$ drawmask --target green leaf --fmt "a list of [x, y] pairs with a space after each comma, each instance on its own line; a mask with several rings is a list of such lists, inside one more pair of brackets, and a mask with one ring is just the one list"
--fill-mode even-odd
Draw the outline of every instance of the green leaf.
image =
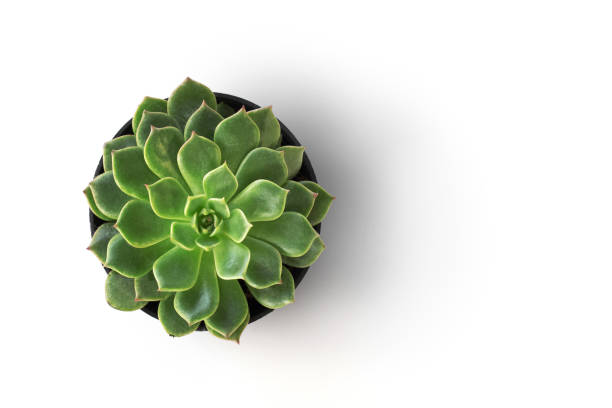
[[112, 223], [104, 223], [96, 230], [89, 245], [88, 249], [92, 251], [97, 258], [104, 264], [106, 260], [108, 243], [118, 232], [114, 227]]
[[316, 194], [311, 191], [302, 184], [293, 180], [289, 180], [283, 187], [289, 190], [284, 211], [291, 211], [298, 212], [307, 217], [314, 205]]
[[136, 248], [132, 246], [118, 233], [109, 241], [105, 266], [127, 277], [136, 278], [143, 276], [152, 270], [154, 262], [162, 255], [175, 246], [168, 240], [166, 240], [146, 248]]
[[235, 113], [235, 111], [232, 107], [227, 104], [223, 102], [219, 102], [217, 106], [217, 111], [223, 118], [227, 118]]
[[174, 178], [187, 188], [178, 166], [177, 157], [179, 150], [184, 142], [182, 135], [175, 127], [166, 127], [162, 128], [154, 128], [151, 133], [144, 147], [144, 157], [148, 166], [159, 178], [170, 177]]
[[237, 171], [236, 176], [238, 183], [238, 192], [256, 180], [262, 179], [269, 180], [279, 185], [284, 184], [287, 180], [288, 170], [281, 152], [267, 148], [263, 147], [255, 149], [248, 153], [240, 165]]
[[250, 314], [247, 308], [247, 314], [245, 318], [238, 328], [228, 337], [226, 337], [209, 326], [207, 326], [207, 330], [216, 337], [226, 340], [235, 341], [238, 345], [240, 342], [240, 338], [242, 333], [247, 326], [250, 320]]
[[206, 86], [187, 77], [185, 81], [174, 90], [168, 100], [168, 113], [180, 124], [180, 129], [184, 129], [185, 125], [190, 117], [204, 102], [212, 108], [216, 110], [217, 104], [214, 93]]
[[243, 278], [246, 272], [250, 257], [250, 253], [247, 247], [241, 243], [237, 243], [230, 239], [226, 238], [220, 238], [219, 244], [213, 247], [213, 251], [216, 270], [219, 277], [226, 280]]
[[201, 195], [189, 196], [187, 200], [184, 211], [185, 216], [191, 217], [194, 214], [205, 208], [207, 199], [205, 194], [199, 194]]
[[209, 251], [219, 244], [221, 240], [217, 237], [212, 237], [209, 235], [200, 235], [196, 240], [196, 244], [203, 249], [208, 252]]
[[227, 202], [237, 190], [238, 183], [234, 175], [225, 162], [222, 165], [211, 171], [206, 174], [203, 179], [203, 188], [207, 197], [216, 198], [224, 198]]
[[194, 132], [201, 136], [212, 140], [214, 136], [215, 127], [223, 120], [223, 117], [204, 102], [191, 116], [188, 120], [185, 126], [184, 137], [186, 141], [192, 134]]
[[124, 311], [131, 311], [140, 309], [146, 305], [147, 301], [135, 301], [135, 292], [133, 279], [126, 278], [112, 270], [107, 276], [105, 285], [106, 293], [106, 299], [109, 305], [116, 309]]
[[215, 212], [219, 216], [224, 219], [230, 217], [230, 210], [224, 198], [211, 198], [207, 200], [207, 208]]
[[103, 147], [103, 167], [104, 171], [112, 170], [112, 152], [122, 149], [127, 147], [136, 146], [136, 137], [133, 135], [124, 135], [113, 139], [105, 143]]
[[317, 194], [314, 205], [308, 216], [308, 220], [310, 221], [312, 225], [316, 225], [320, 223], [325, 217], [335, 197], [332, 196], [319, 185], [311, 181], [302, 181], [301, 183], [314, 193]]
[[158, 177], [150, 171], [144, 159], [143, 149], [137, 146], [133, 146], [113, 152], [112, 165], [115, 180], [119, 188], [124, 192], [132, 197], [144, 200], [148, 200], [148, 194], [145, 185], [153, 183], [158, 180]]
[[182, 318], [191, 324], [204, 320], [211, 316], [217, 308], [219, 303], [219, 286], [214, 264], [213, 253], [203, 253], [202, 257], [197, 281], [194, 286], [186, 291], [177, 293], [175, 297], [174, 304], [175, 309]]
[[102, 214], [111, 219], [117, 219], [121, 210], [127, 202], [132, 199], [122, 191], [116, 184], [112, 171], [108, 171], [96, 177], [90, 184], [90, 188], [96, 205]]
[[180, 171], [191, 190], [195, 194], [201, 194], [204, 192], [202, 182], [204, 176], [210, 171], [218, 167], [221, 162], [221, 152], [218, 146], [213, 142], [206, 138], [193, 133], [191, 136], [179, 150], [177, 160]]
[[184, 215], [184, 211], [187, 204], [188, 194], [178, 181], [170, 176], [159, 180], [151, 185], [147, 186], [148, 194], [152, 210], [158, 216], [162, 218], [176, 220], [189, 220], [189, 217]]
[[176, 311], [174, 307], [174, 302], [175, 296], [170, 296], [160, 302], [158, 310], [158, 317], [162, 325], [167, 333], [172, 336], [177, 337], [183, 336], [191, 333], [198, 329], [199, 323], [189, 325]]
[[308, 267], [314, 263], [318, 258], [325, 248], [325, 246], [321, 238], [317, 237], [313, 242], [309, 250], [303, 255], [299, 257], [282, 257], [283, 263], [290, 266], [302, 268]]
[[251, 256], [245, 276], [245, 280], [250, 286], [261, 289], [280, 283], [281, 281], [282, 262], [280, 253], [271, 245], [263, 241], [248, 236], [242, 243], [249, 249]]
[[243, 332], [249, 323], [250, 321], [250, 313], [248, 309], [247, 310], [247, 314], [245, 318], [241, 324], [227, 339], [228, 340], [236, 342], [238, 344], [240, 344], [240, 339]]
[[260, 131], [260, 146], [265, 147], [275, 148], [280, 145], [281, 139], [281, 135], [280, 124], [272, 112], [272, 108], [270, 105], [269, 107], [261, 108], [254, 110], [248, 112], [249, 117], [256, 123]]
[[244, 321], [248, 313], [248, 305], [244, 294], [237, 280], [219, 280], [220, 301], [215, 313], [205, 321], [207, 328], [211, 328], [225, 337], [230, 337], [241, 325]]
[[257, 126], [249, 117], [243, 108], [235, 114], [224, 120], [217, 126], [214, 135], [214, 141], [221, 149], [223, 161], [225, 159], [231, 171], [236, 171], [242, 160], [248, 153], [259, 145], [259, 130]]
[[143, 301], [157, 301], [165, 299], [172, 294], [169, 292], [163, 292], [159, 291], [158, 285], [156, 280], [152, 271], [141, 277], [135, 279], [134, 281], [136, 297], [136, 300]]
[[293, 277], [287, 268], [283, 267], [281, 278], [282, 282], [279, 284], [262, 289], [258, 289], [247, 285], [248, 289], [256, 300], [265, 307], [272, 309], [277, 309], [294, 302], [295, 294], [295, 289]]
[[239, 209], [232, 209], [229, 217], [221, 221], [221, 222], [213, 232], [212, 237], [217, 236], [222, 233], [231, 238], [234, 242], [239, 243], [243, 241], [252, 226], [247, 219], [244, 213]]
[[200, 266], [200, 259], [203, 251], [199, 248], [189, 251], [179, 247], [175, 247], [160, 257], [153, 265], [153, 271], [161, 291], [183, 291], [192, 287], [195, 283], [197, 279]]
[[283, 157], [285, 162], [288, 169], [288, 179], [295, 177], [301, 168], [303, 159], [304, 147], [302, 146], [281, 146], [277, 150], [284, 153]]
[[104, 221], [110, 221], [114, 219], [109, 217], [108, 217], [103, 214], [97, 206], [94, 199], [93, 194], [91, 190], [91, 187], [89, 185], [82, 191], [85, 195], [88, 202], [90, 208], [94, 215], [96, 215], [96, 216]]
[[158, 112], [144, 112], [141, 121], [137, 130], [135, 130], [136, 134], [136, 142], [139, 147], [144, 147], [153, 127], [160, 128], [171, 126], [172, 127], [178, 128], [177, 122], [166, 113]]
[[296, 257], [304, 255], [318, 235], [306, 218], [301, 214], [294, 212], [285, 212], [276, 220], [265, 222], [255, 222], [249, 233], [250, 236], [263, 240], [273, 245], [285, 256]]
[[171, 229], [170, 238], [173, 243], [187, 250], [193, 250], [196, 246], [196, 240], [199, 236], [199, 234], [190, 222], [172, 222]]
[[132, 200], [124, 206], [117, 220], [117, 228], [130, 245], [139, 248], [147, 247], [169, 238], [171, 222], [172, 221], [160, 218], [155, 214], [148, 202], [137, 200]]
[[143, 115], [144, 111], [153, 112], [158, 112], [167, 113], [167, 101], [160, 99], [146, 96], [143, 100], [138, 107], [133, 117], [132, 122], [132, 128], [135, 133], [138, 128]]
[[268, 180], [257, 180], [252, 183], [243, 190], [228, 204], [230, 209], [240, 208], [250, 222], [265, 221], [269, 221], [278, 218], [282, 214], [285, 207], [288, 191], [280, 187], [276, 184]]

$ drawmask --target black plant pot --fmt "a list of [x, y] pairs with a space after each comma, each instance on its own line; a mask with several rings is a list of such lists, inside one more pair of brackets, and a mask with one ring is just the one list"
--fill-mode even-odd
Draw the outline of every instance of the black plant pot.
[[[250, 314], [250, 324], [273, 311], [273, 309], [266, 308], [260, 304], [255, 300], [247, 289], [243, 281], [241, 281], [242, 288], [247, 298]], [[243, 106], [248, 110], [258, 109], [260, 106], [239, 97], [221, 93], [215, 93], [217, 101], [226, 103], [235, 110], [239, 109]], [[309, 180], [317, 183], [316, 176], [314, 170], [306, 153], [304, 153], [302, 166], [298, 174], [293, 178], [296, 180]], [[302, 146], [299, 142], [287, 127], [283, 123], [279, 121], [281, 129], [282, 145]], [[298, 268], [285, 265], [292, 273], [296, 288], [304, 277], [309, 268]], [[92, 237], [97, 228], [105, 222], [93, 214], [90, 209], [89, 214], [91, 233]], [[159, 302], [150, 302], [141, 310], [153, 317], [158, 318], [157, 311]], [[129, 134], [133, 134], [131, 118], [116, 134], [113, 138]], [[101, 158], [95, 172], [94, 178], [103, 172], [103, 163]], [[321, 224], [314, 227], [316, 231], [320, 233], [321, 228]], [[200, 331], [206, 330], [205, 325], [201, 324], [198, 329]], [[108, 274], [110, 269], [104, 268]]]

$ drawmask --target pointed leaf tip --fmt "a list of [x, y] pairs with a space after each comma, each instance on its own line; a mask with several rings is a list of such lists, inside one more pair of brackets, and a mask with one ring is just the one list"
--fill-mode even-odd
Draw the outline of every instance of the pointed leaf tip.
[[264, 306], [269, 308], [276, 309], [280, 308], [289, 304], [294, 303], [295, 299], [295, 287], [292, 275], [287, 268], [283, 266], [281, 283], [262, 289], [258, 289], [251, 286], [247, 283], [247, 287], [250, 292], [257, 301]]
[[206, 86], [188, 77], [174, 90], [168, 99], [168, 114], [178, 122], [178, 127], [181, 131], [185, 130], [186, 123], [195, 111], [201, 108], [203, 99], [207, 101], [206, 105], [216, 111], [217, 103], [214, 93]]
[[281, 152], [264, 147], [259, 147], [249, 152], [242, 161], [236, 172], [236, 177], [238, 181], [238, 190], [241, 191], [251, 183], [259, 179], [269, 180], [275, 183], [279, 186], [284, 185], [288, 178], [288, 169]]
[[281, 145], [281, 131], [279, 123], [272, 112], [271, 106], [268, 107], [253, 109], [246, 114], [255, 122], [260, 131], [260, 146], [267, 147], [275, 149]]
[[235, 197], [231, 200], [229, 205], [230, 209], [240, 209], [245, 215], [249, 222], [266, 221], [274, 220], [281, 216], [285, 207], [288, 192], [272, 181], [263, 179], [258, 179], [251, 183]]
[[310, 191], [318, 193], [313, 207], [311, 211], [308, 216], [308, 220], [310, 221], [312, 225], [316, 225], [320, 223], [325, 217], [335, 197], [330, 194], [321, 187], [321, 186], [314, 182], [306, 180], [307, 181], [300, 181], [300, 183], [307, 187]]
[[283, 212], [281, 216], [271, 221], [265, 222], [256, 222], [249, 232], [249, 236], [263, 240], [275, 246], [281, 254], [290, 257], [299, 257], [305, 254], [311, 246], [312, 242], [317, 238], [317, 233], [303, 214], [291, 211]]

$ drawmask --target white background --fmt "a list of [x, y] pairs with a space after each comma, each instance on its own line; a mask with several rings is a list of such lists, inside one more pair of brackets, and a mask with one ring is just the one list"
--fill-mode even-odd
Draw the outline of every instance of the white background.
[[[207, 407], [340, 407], [347, 406], [475, 407], [612, 406], [612, 258], [611, 136], [612, 132], [612, 14], [607, 1], [509, 1], [333, 2], [254, 1], [248, 2], [118, 2], [14, 1], [0, 5], [1, 210], [0, 305], [1, 406]], [[178, 339], [167, 337], [158, 322], [140, 312], [122, 313], [105, 305], [104, 272], [86, 248], [89, 242], [88, 208], [81, 192], [93, 175], [103, 145], [131, 115], [144, 95], [165, 97], [188, 75], [217, 91], [239, 95], [262, 105], [273, 104], [276, 114], [306, 146], [322, 185], [338, 197], [322, 229], [327, 249], [297, 290], [297, 302], [247, 327], [239, 346], [199, 333]]]

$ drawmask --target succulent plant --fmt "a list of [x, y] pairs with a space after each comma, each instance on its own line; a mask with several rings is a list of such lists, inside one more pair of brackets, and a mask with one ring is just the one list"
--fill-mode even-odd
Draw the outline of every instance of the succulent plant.
[[221, 338], [237, 341], [250, 320], [246, 291], [264, 307], [276, 309], [294, 301], [294, 280], [287, 266], [306, 267], [316, 261], [325, 246], [313, 226], [322, 222], [334, 198], [315, 182], [292, 180], [301, 168], [304, 148], [300, 146], [281, 146], [280, 126], [270, 107], [247, 111], [243, 108], [235, 112], [227, 105], [217, 102], [214, 94], [205, 86], [188, 78], [166, 100], [146, 97], [138, 107], [132, 121], [133, 135], [120, 136], [106, 143], [103, 150], [103, 173], [94, 178], [85, 191], [91, 211], [105, 222], [94, 233], [89, 248], [110, 271], [106, 281], [106, 299], [113, 308], [126, 311], [138, 310], [151, 301], [159, 301], [158, 316], [163, 327], [171, 336], [181, 336], [194, 332], [203, 321], [207, 330]]

